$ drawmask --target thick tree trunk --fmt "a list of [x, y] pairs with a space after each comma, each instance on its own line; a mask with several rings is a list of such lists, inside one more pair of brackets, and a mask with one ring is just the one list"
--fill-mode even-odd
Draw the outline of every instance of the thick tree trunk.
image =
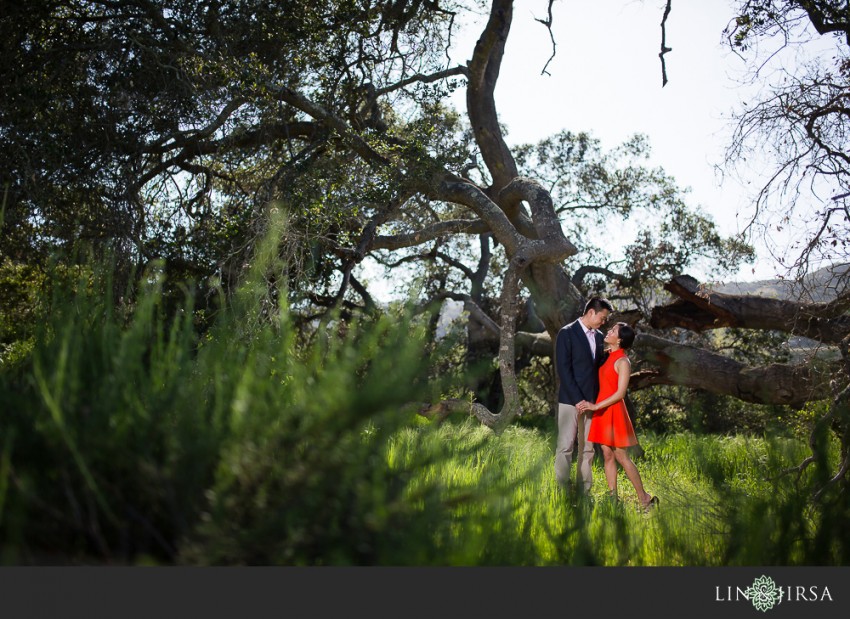
[[807, 402], [831, 397], [830, 384], [833, 374], [804, 365], [773, 364], [760, 367], [751, 367], [707, 350], [681, 344], [648, 334], [639, 334], [633, 347], [640, 359], [653, 365], [654, 369], [633, 373], [630, 389], [638, 389], [657, 384], [678, 385], [700, 389], [717, 394], [733, 396], [743, 401], [762, 404], [778, 404], [800, 406]]
[[[433, 187], [433, 197], [466, 205], [487, 222], [494, 237], [503, 246], [510, 265], [504, 279], [501, 297], [501, 324], [499, 328], [499, 367], [504, 401], [497, 425], [502, 426], [520, 411], [515, 372], [515, 325], [520, 280], [531, 291], [540, 315], [551, 337], [576, 311], [579, 295], [561, 265], [562, 261], [576, 253], [576, 249], [565, 237], [548, 191], [533, 180], [519, 177], [515, 161], [503, 138], [497, 115], [494, 94], [513, 14], [513, 2], [509, 0], [493, 0], [489, 20], [475, 47], [469, 66], [467, 93], [467, 108], [474, 136], [492, 180], [490, 187], [479, 188], [460, 178], [445, 175]], [[531, 212], [524, 207], [527, 202]]]
[[467, 368], [470, 372], [468, 386], [471, 390], [476, 401], [482, 404], [491, 410], [497, 410], [501, 407], [503, 400], [501, 381], [498, 369], [492, 367], [492, 362], [498, 355], [500, 330], [497, 324], [485, 314], [479, 311], [470, 311], [467, 303], [467, 309], [469, 316], [467, 323], [467, 341], [466, 362]]

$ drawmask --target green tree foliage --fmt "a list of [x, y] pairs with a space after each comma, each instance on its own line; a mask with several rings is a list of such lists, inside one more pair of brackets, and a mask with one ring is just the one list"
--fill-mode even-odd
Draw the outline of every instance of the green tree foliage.
[[[175, 278], [194, 277], [201, 285], [210, 274], [226, 286], [236, 281], [256, 236], [262, 232], [262, 208], [272, 199], [291, 214], [290, 231], [281, 241], [294, 274], [310, 279], [305, 291], [322, 290], [343, 267], [366, 224], [395, 201], [407, 199], [412, 176], [427, 176], [429, 167], [446, 164], [459, 169], [470, 156], [471, 136], [463, 137], [458, 116], [438, 104], [453, 83], [421, 77], [444, 70], [447, 35], [459, 7], [437, 3], [333, 2], [318, 8], [307, 3], [213, 2], [203, 6], [190, 2], [131, 2], [116, 4], [80, 1], [63, 3], [36, 2], [25, 9], [11, 2], [1, 18], [11, 36], [4, 41], [0, 71], [9, 87], [0, 95], [0, 120], [5, 145], [0, 165], [10, 197], [3, 252], [31, 260], [78, 238], [117, 249], [129, 265], [162, 258]], [[598, 144], [576, 145], [577, 158], [551, 152], [572, 136], [547, 139], [536, 149], [553, 174], [564, 174], [582, 186], [557, 188], [572, 210], [584, 199], [626, 215], [635, 200], [678, 201], [663, 173], [627, 165], [619, 169], [600, 154]], [[389, 156], [408, 161], [404, 184], [395, 172], [378, 169], [331, 124], [304, 115], [294, 100], [304, 95], [348, 123], [348, 128]], [[420, 229], [433, 218], [424, 207], [414, 204], [389, 222], [384, 234]], [[648, 147], [640, 139], [622, 149], [633, 159], [641, 157]], [[433, 204], [444, 221], [462, 212], [457, 206]], [[414, 69], [420, 78], [400, 87]], [[651, 249], [657, 250], [664, 239], [651, 239]], [[297, 291], [299, 278], [292, 277], [289, 289]], [[649, 254], [647, 262], [669, 263]], [[651, 195], [665, 183], [664, 195]]]
[[[54, 246], [79, 238], [117, 247], [133, 262], [162, 258], [180, 275], [205, 276], [233, 263], [237, 272], [251, 239], [256, 237], [257, 208], [273, 197], [289, 196], [288, 207], [314, 227], [304, 226], [302, 247], [339, 227], [337, 207], [355, 215], [358, 210], [345, 186], [358, 172], [337, 173], [357, 164], [339, 146], [340, 136], [332, 127], [311, 121], [290, 104], [295, 92], [309, 93], [316, 105], [332, 110], [366, 133], [387, 129], [372, 92], [405, 75], [411, 65], [422, 71], [438, 65], [439, 39], [451, 13], [430, 3], [412, 5], [347, 0], [319, 5], [302, 2], [147, 2], [107, 3], [95, 1], [4, 3], [1, 73], [6, 87], [0, 98], [0, 129], [4, 145], [0, 166], [9, 196], [6, 231], [14, 242], [4, 243], [3, 252], [47, 254]], [[404, 101], [430, 98], [426, 90], [413, 88], [399, 93]], [[383, 195], [382, 181], [372, 178], [372, 194]], [[225, 283], [233, 283], [239, 275], [224, 268]], [[357, 203], [369, 203], [368, 191]]]
[[741, 262], [753, 259], [752, 248], [736, 239], [721, 237], [713, 222], [687, 201], [687, 191], [679, 188], [673, 179], [660, 168], [651, 168], [642, 163], [649, 157], [650, 147], [647, 136], [637, 135], [613, 150], [604, 153], [599, 141], [584, 133], [560, 132], [533, 145], [523, 145], [517, 149], [517, 161], [525, 173], [538, 178], [551, 192], [564, 227], [572, 231], [579, 249], [576, 259], [581, 266], [574, 272], [573, 281], [586, 290], [605, 293], [624, 307], [641, 307], [647, 314], [657, 300], [660, 286], [674, 276], [696, 267], [710, 276], [721, 276], [734, 270]]

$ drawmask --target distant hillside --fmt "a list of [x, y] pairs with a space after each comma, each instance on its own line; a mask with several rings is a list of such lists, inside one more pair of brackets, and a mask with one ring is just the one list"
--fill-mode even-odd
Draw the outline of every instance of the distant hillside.
[[721, 293], [743, 295], [755, 295], [783, 299], [797, 299], [810, 302], [823, 302], [833, 299], [838, 293], [847, 290], [850, 277], [850, 264], [845, 263], [826, 267], [811, 273], [801, 282], [780, 279], [762, 280], [751, 282], [733, 282], [715, 285], [713, 289]]

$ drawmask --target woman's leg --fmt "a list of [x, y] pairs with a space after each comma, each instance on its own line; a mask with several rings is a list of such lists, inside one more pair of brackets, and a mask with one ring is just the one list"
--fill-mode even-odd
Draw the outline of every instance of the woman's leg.
[[610, 495], [616, 498], [617, 494], [617, 475], [618, 471], [617, 464], [613, 448], [607, 445], [601, 445], [604, 462], [604, 471]]
[[644, 507], [647, 507], [652, 499], [652, 496], [645, 492], [640, 475], [636, 467], [629, 457], [627, 451], [623, 448], [614, 448], [613, 453], [616, 460], [623, 468], [626, 475], [634, 487], [637, 495], [638, 499]]

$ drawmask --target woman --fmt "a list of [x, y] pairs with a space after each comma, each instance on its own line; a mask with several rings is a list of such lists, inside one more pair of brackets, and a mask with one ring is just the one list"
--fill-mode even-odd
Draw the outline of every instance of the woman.
[[619, 322], [609, 329], [604, 339], [609, 355], [599, 370], [600, 389], [596, 404], [586, 402], [580, 403], [580, 412], [593, 412], [591, 426], [587, 440], [601, 445], [604, 461], [604, 470], [610, 494], [613, 498], [617, 498], [617, 463], [621, 465], [626, 475], [634, 487], [638, 498], [644, 510], [648, 510], [658, 504], [658, 498], [645, 492], [639, 472], [627, 453], [626, 448], [637, 444], [637, 439], [624, 402], [630, 377], [631, 367], [626, 351], [632, 344], [635, 338], [635, 330], [625, 322]]

